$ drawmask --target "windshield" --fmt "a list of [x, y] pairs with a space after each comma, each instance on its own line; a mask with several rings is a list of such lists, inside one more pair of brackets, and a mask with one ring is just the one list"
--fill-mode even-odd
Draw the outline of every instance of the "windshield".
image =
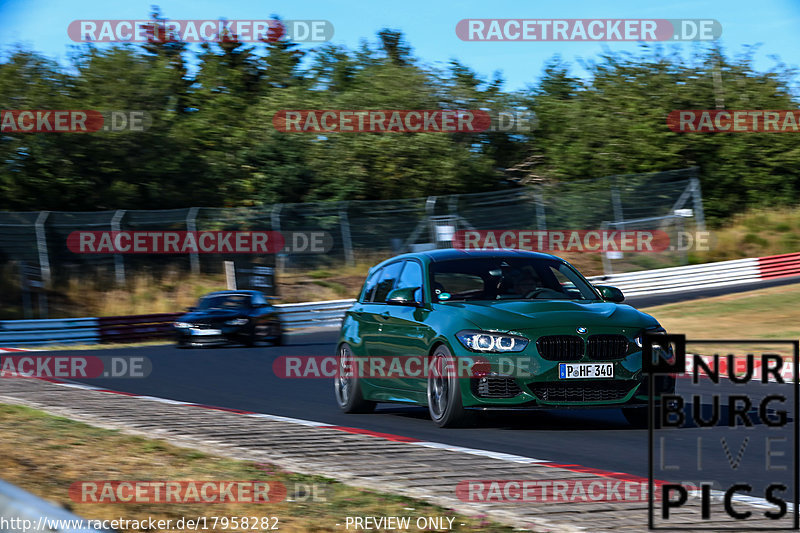
[[557, 260], [523, 257], [519, 258], [497, 257], [463, 259], [432, 263], [430, 269], [434, 301], [497, 300], [527, 300], [544, 299], [595, 300], [600, 299], [593, 289], [569, 265]]
[[198, 305], [198, 310], [215, 309], [233, 309], [250, 308], [250, 296], [241, 294], [226, 294], [224, 295], [220, 295], [208, 296], [201, 299]]

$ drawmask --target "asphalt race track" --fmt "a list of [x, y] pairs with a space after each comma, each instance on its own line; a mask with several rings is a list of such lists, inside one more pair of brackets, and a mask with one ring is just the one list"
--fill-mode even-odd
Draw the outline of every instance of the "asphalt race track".
[[[485, 450], [508, 453], [566, 464], [573, 464], [645, 477], [648, 473], [647, 431], [630, 427], [618, 410], [534, 411], [511, 413], [479, 413], [475, 426], [461, 429], [439, 429], [429, 420], [426, 408], [382, 404], [373, 415], [348, 415], [341, 413], [334, 402], [331, 379], [280, 379], [273, 374], [272, 363], [277, 356], [334, 355], [336, 331], [290, 334], [287, 346], [227, 347], [183, 349], [167, 346], [85, 351], [66, 351], [59, 354], [147, 356], [152, 364], [152, 375], [143, 379], [97, 379], [84, 382], [113, 390], [303, 419]], [[665, 464], [693, 464], [697, 455], [697, 436], [705, 439], [703, 481], [716, 481], [714, 488], [723, 490], [733, 483], [747, 481], [757, 488], [752, 495], [763, 498], [763, 488], [777, 478], [782, 480], [794, 470], [778, 474], [764, 470], [765, 436], [779, 434], [756, 420], [755, 426], [732, 438], [725, 427], [672, 429], [664, 457]], [[727, 382], [714, 386], [707, 380], [693, 386], [690, 379], [679, 379], [678, 392], [707, 394], [731, 391], [734, 386]], [[793, 399], [791, 384], [747, 385], [757, 412], [758, 397], [768, 393], [779, 393]], [[749, 443], [741, 454], [741, 462], [734, 470], [726, 460], [719, 440], [726, 435], [731, 456], [739, 456], [743, 435], [749, 436]], [[789, 437], [783, 446], [786, 456], [777, 460], [791, 465], [792, 435], [788, 428], [780, 435]], [[675, 473], [669, 480], [693, 481], [697, 478]], [[791, 429], [794, 419], [792, 403], [787, 406]], [[793, 484], [789, 476], [789, 492], [783, 495], [788, 498]], [[724, 425], [727, 411], [723, 407], [722, 413]]]

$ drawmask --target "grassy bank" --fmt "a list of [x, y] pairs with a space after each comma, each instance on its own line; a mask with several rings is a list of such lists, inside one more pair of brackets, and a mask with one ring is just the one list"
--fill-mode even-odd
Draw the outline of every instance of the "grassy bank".
[[657, 318], [668, 331], [685, 334], [689, 337], [698, 338], [753, 338], [776, 339], [800, 339], [800, 284], [796, 284], [727, 295], [687, 302], [664, 305], [641, 309]]
[[[795, 340], [800, 339], [800, 284], [795, 284], [721, 296], [693, 301], [641, 309], [654, 316], [671, 333], [685, 334], [688, 339], [752, 339]], [[762, 344], [755, 343], [744, 345], [688, 345], [687, 351], [704, 354], [762, 352], [777, 353], [785, 357], [792, 357], [792, 351], [788, 345]]]
[[[292, 474], [268, 464], [232, 460], [173, 446], [159, 441], [124, 435], [118, 432], [94, 427], [27, 408], [0, 404], [0, 464], [0, 477], [39, 496], [62, 505], [84, 518], [113, 520], [119, 518], [138, 520], [149, 518], [177, 520], [182, 517], [213, 516], [221, 517], [262, 516], [279, 516], [279, 530], [292, 532], [315, 531], [340, 531], [346, 516], [411, 516], [413, 522], [420, 516], [454, 516], [453, 531], [509, 531], [513, 530], [477, 517], [469, 518], [413, 499], [357, 489], [320, 477]], [[210, 480], [280, 482], [287, 488], [286, 500], [275, 503], [254, 504], [114, 503], [76, 503], [69, 496], [70, 484], [92, 480], [181, 480], [204, 481]], [[320, 497], [315, 501], [303, 501], [294, 494], [297, 486], [318, 484]], [[233, 528], [226, 531], [246, 531]], [[149, 531], [130, 529], [126, 531]]]

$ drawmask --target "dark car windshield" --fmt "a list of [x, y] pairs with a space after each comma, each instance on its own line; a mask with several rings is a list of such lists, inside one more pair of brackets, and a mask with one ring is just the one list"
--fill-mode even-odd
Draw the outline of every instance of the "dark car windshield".
[[503, 257], [487, 257], [485, 258], [461, 259], [432, 263], [430, 268], [434, 301], [557, 299], [580, 300], [597, 300], [599, 295], [568, 265], [558, 260], [526, 257], [515, 258]]
[[215, 295], [207, 296], [201, 299], [197, 307], [198, 310], [217, 309], [236, 309], [249, 308], [251, 300], [250, 296], [245, 294], [225, 294], [221, 295]]

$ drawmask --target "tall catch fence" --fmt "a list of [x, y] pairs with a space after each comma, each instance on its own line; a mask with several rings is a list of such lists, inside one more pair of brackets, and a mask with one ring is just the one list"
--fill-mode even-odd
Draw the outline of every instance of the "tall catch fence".
[[[657, 229], [671, 234], [705, 228], [697, 167], [656, 173], [612, 176], [596, 179], [529, 186], [494, 192], [379, 201], [327, 202], [232, 208], [197, 207], [168, 210], [121, 210], [90, 212], [0, 212], [0, 264], [22, 265], [17, 272], [37, 271], [38, 283], [47, 286], [73, 276], [104, 272], [122, 284], [132, 272], [172, 268], [193, 273], [218, 273], [223, 271], [223, 261], [235, 259], [231, 254], [77, 254], [69, 250], [66, 239], [72, 232], [92, 230], [189, 231], [220, 230], [326, 231], [334, 246], [324, 254], [278, 252], [275, 260], [278, 270], [332, 266], [414, 250], [451, 246], [454, 232], [461, 230], [509, 229], [550, 230]], [[626, 253], [622, 257], [604, 254], [604, 265], [607, 273], [686, 264], [686, 253], [676, 249], [654, 254]]]

